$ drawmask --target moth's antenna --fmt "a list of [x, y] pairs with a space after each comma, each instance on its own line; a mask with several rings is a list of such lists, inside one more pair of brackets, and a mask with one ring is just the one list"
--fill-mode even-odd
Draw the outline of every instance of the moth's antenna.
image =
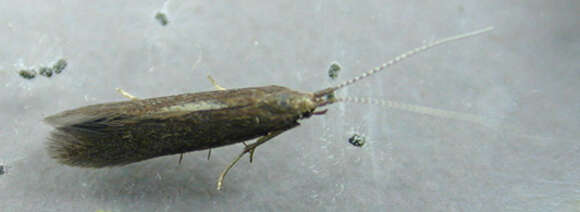
[[468, 33], [458, 35], [450, 37], [435, 41], [417, 48], [411, 50], [398, 56], [391, 60], [364, 73], [350, 80], [344, 82], [336, 86], [321, 90], [314, 93], [315, 97], [322, 97], [331, 93], [337, 90], [355, 83], [361, 80], [379, 72], [388, 67], [398, 63], [416, 54], [432, 48], [449, 42], [467, 38], [483, 33], [490, 31], [494, 29], [493, 27], [488, 27], [483, 29], [482, 29]]
[[470, 122], [480, 124], [485, 126], [489, 126], [493, 124], [493, 120], [485, 117], [473, 114], [457, 112], [453, 111], [438, 109], [424, 106], [409, 104], [395, 101], [387, 100], [383, 100], [365, 97], [346, 97], [344, 98], [336, 98], [336, 102], [346, 102], [368, 104], [379, 105], [385, 107], [397, 109], [422, 114], [443, 118]]
[[527, 130], [508, 120], [501, 118], [493, 118], [472, 114], [452, 111], [439, 109], [423, 106], [410, 104], [388, 100], [377, 99], [366, 97], [347, 97], [343, 98], [334, 98], [331, 103], [343, 102], [378, 105], [383, 107], [390, 108], [412, 112], [447, 119], [470, 122], [481, 125], [494, 130], [501, 130], [502, 132], [518, 136], [534, 139], [544, 140], [549, 139], [553, 139], [555, 138], [538, 135], [534, 135], [535, 133], [526, 132]]

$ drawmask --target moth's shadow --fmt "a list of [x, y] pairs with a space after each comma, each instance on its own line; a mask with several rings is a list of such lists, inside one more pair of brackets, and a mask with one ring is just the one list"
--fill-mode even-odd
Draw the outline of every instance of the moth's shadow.
[[[9, 171], [3, 180], [10, 189], [32, 191], [41, 196], [47, 196], [51, 198], [63, 199], [91, 198], [98, 201], [108, 202], [112, 200], [121, 204], [125, 201], [132, 204], [135, 200], [144, 201], [152, 204], [169, 199], [211, 199], [217, 196], [222, 196], [220, 192], [216, 190], [216, 179], [221, 170], [226, 163], [225, 159], [212, 156], [211, 160], [207, 160], [204, 152], [185, 153], [183, 163], [178, 163], [179, 155], [162, 157], [124, 166], [118, 167], [95, 169], [80, 168], [64, 166], [49, 158], [44, 149], [32, 150], [27, 157], [9, 164]], [[236, 193], [236, 187], [232, 185], [228, 190], [228, 194]]]

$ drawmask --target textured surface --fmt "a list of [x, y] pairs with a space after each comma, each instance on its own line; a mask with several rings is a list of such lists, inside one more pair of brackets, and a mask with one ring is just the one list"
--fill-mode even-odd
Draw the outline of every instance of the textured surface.
[[[579, 138], [580, 88], [580, 46], [579, 1], [526, 1], [507, 3], [503, 1], [278, 1], [269, 5], [262, 0], [215, 4], [187, 1], [123, 1], [0, 1], [0, 102], [0, 162], [7, 167], [0, 177], [0, 211], [172, 211], [206, 209], [218, 211], [263, 211], [284, 210], [345, 211], [350, 210], [395, 211], [580, 211], [580, 147]], [[367, 96], [486, 116], [499, 121], [487, 126], [433, 117], [370, 105], [344, 104], [332, 105], [328, 114], [303, 121], [301, 126], [274, 139], [257, 150], [253, 165], [245, 158], [229, 174], [222, 192], [215, 191], [215, 181], [219, 173], [244, 145], [239, 145], [213, 150], [211, 160], [206, 160], [206, 152], [187, 153], [181, 166], [177, 164], [178, 156], [169, 156], [117, 168], [91, 170], [63, 166], [48, 158], [44, 146], [50, 127], [40, 121], [47, 115], [81, 106], [124, 99], [114, 91], [118, 86], [139, 97], [150, 97], [214, 89], [205, 76], [210, 73], [223, 87], [232, 88], [276, 84], [303, 91], [313, 91], [348, 79], [424, 42], [489, 26], [494, 25], [496, 30], [488, 34], [437, 48], [339, 92], [338, 96]], [[19, 69], [51, 65], [60, 58], [67, 58], [68, 67], [61, 74], [27, 80], [18, 75]], [[351, 128], [368, 136], [362, 149], [350, 145]], [[329, 80], [327, 69], [334, 60], [343, 66], [336, 81]], [[167, 14], [168, 24], [164, 27], [154, 17], [160, 9]]]

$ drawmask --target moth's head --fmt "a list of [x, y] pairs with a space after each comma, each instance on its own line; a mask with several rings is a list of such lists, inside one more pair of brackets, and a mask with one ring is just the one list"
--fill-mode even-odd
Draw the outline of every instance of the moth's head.
[[311, 93], [304, 93], [295, 91], [281, 87], [277, 87], [280, 89], [270, 94], [266, 101], [266, 103], [271, 111], [277, 113], [282, 113], [293, 116], [296, 116], [300, 118], [306, 118], [311, 116], [314, 111], [318, 106], [316, 99]]

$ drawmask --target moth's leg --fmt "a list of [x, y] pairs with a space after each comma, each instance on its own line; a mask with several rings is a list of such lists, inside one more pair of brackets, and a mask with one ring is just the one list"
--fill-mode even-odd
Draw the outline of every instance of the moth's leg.
[[120, 88], [116, 88], [116, 91], [119, 93], [123, 96], [129, 99], [134, 101], [137, 100], [138, 100], [138, 98], [134, 96]]
[[325, 109], [321, 111], [315, 111], [311, 114], [314, 115], [323, 115], [327, 113], [328, 109]]
[[[226, 90], [226, 89], [217, 84], [217, 82], [213, 79], [214, 78], [210, 76], [212, 75], [207, 75], [207, 76], [209, 80], [212, 84], [217, 90]], [[207, 155], [208, 160], [210, 160], [211, 152], [211, 147], [208, 152], [208, 157]]]
[[222, 87], [219, 85], [217, 83], [209, 74], [207, 77], [214, 87], [218, 90], [227, 90], [226, 88]]
[[229, 171], [245, 154], [249, 152], [253, 152], [255, 148], [271, 139], [276, 136], [287, 130], [278, 130], [280, 131], [275, 131], [271, 132], [266, 135], [261, 137], [254, 143], [246, 146], [242, 152], [223, 170], [219, 176], [217, 183], [217, 190], [221, 190], [223, 183], [225, 177]]
[[[254, 150], [255, 148], [251, 150], [250, 153], [250, 157], [249, 155], [250, 161], [251, 164], [253, 162]], [[249, 145], [247, 144], [245, 143], [247, 142], [242, 142], [245, 147], [247, 148]]]
[[181, 153], [179, 158], [178, 165], [180, 165], [182, 161], [183, 157], [183, 154], [185, 153]]
[[[181, 153], [179, 159], [178, 164], [180, 165], [182, 161], [184, 153]], [[208, 152], [208, 154], [207, 159], [210, 160], [211, 152], [211, 147]]]
[[[211, 75], [207, 75], [207, 76], [209, 80], [212, 84], [217, 90], [226, 90], [226, 89], [218, 85], [216, 81], [211, 76]], [[208, 160], [210, 160], [211, 152], [211, 147], [208, 151], [207, 161]], [[198, 60], [194, 66], [195, 67], [200, 61], [201, 55], [199, 59], [198, 57]], [[200, 56], [202, 52], [201, 53], [201, 48], [200, 51]]]

